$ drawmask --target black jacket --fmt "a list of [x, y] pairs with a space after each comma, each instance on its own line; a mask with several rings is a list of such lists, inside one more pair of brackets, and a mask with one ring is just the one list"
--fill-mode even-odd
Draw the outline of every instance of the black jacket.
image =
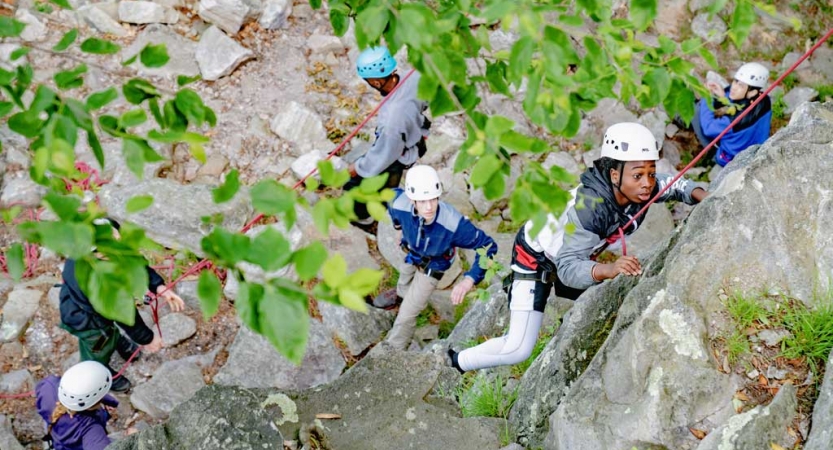
[[[60, 310], [62, 323], [70, 328], [80, 331], [84, 331], [92, 329], [104, 329], [115, 323], [137, 344], [146, 345], [150, 343], [154, 337], [153, 331], [146, 326], [138, 311], [135, 309], [135, 319], [133, 327], [106, 318], [95, 311], [89, 299], [79, 285], [75, 275], [75, 260], [67, 259], [65, 263], [62, 275], [64, 280], [60, 293]], [[159, 286], [164, 285], [164, 281], [160, 275], [148, 266], [149, 288], [154, 294]]]

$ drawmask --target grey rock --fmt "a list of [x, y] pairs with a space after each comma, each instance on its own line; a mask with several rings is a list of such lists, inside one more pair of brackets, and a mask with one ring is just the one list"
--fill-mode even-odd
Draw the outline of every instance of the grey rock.
[[163, 450], [186, 449], [217, 450], [283, 450], [283, 437], [274, 425], [276, 408], [263, 405], [263, 395], [255, 394], [247, 388], [210, 386], [200, 390], [189, 400], [173, 409], [167, 421], [111, 444], [108, 448], [116, 450]]
[[[496, 204], [499, 199], [487, 199], [483, 190], [479, 188], [470, 191], [470, 202], [478, 213], [482, 215], [487, 215]], [[509, 176], [505, 178], [505, 186], [503, 194], [500, 198], [505, 198], [514, 187], [515, 183], [520, 176], [523, 170], [523, 159], [517, 155], [513, 155], [510, 161], [510, 172]]]
[[328, 386], [299, 393], [289, 393], [294, 413], [291, 418], [286, 416], [278, 426], [284, 436], [293, 436], [315, 422], [315, 413], [330, 412], [342, 415], [341, 423], [318, 426], [331, 448], [343, 450], [437, 449], [444, 448], [459, 450], [480, 450], [498, 447], [498, 433], [504, 422], [498, 419], [476, 418], [459, 418], [459, 408], [425, 400], [442, 375], [450, 370], [435, 355], [396, 351], [375, 352], [384, 344], [380, 344], [365, 358]]
[[823, 46], [815, 50], [810, 60], [812, 63], [813, 70], [819, 72], [826, 79], [828, 83], [833, 83], [833, 49], [829, 48], [829, 46]]
[[729, 86], [729, 82], [723, 77], [715, 72], [711, 71], [707, 71], [706, 80], [707, 83], [714, 82], [721, 86], [725, 88], [725, 87]]
[[380, 341], [384, 333], [391, 328], [395, 316], [394, 312], [371, 307], [364, 313], [352, 310], [342, 306], [320, 301], [318, 305], [324, 326], [346, 345], [348, 351], [353, 355], [359, 355], [371, 345]]
[[27, 369], [21, 369], [0, 375], [0, 393], [11, 394], [20, 394], [34, 389], [36, 384], [34, 379]]
[[654, 27], [658, 35], [664, 35], [672, 39], [679, 38], [680, 23], [690, 20], [687, 8], [687, 0], [674, 0], [670, 1], [658, 3], [657, 8], [657, 14], [654, 23]]
[[[627, 238], [627, 245], [629, 254], [640, 255], [647, 255], [673, 231], [675, 226], [670, 210], [663, 204], [656, 204], [649, 208], [644, 221], [634, 233]], [[620, 250], [619, 246], [616, 250]]]
[[473, 205], [469, 201], [470, 196], [466, 179], [466, 176], [462, 173], [454, 173], [452, 168], [448, 167], [438, 169], [438, 174], [442, 184], [443, 188], [442, 200], [452, 206], [465, 217], [472, 217], [475, 212]]
[[330, 52], [336, 53], [340, 53], [344, 51], [344, 45], [338, 37], [330, 35], [313, 34], [306, 39], [307, 46], [313, 54], [326, 54]]
[[306, 352], [302, 364], [297, 366], [278, 353], [271, 343], [262, 336], [256, 334], [246, 327], [242, 327], [229, 349], [229, 356], [227, 361], [214, 378], [215, 384], [240, 386], [248, 388], [263, 387], [275, 387], [281, 389], [303, 389], [328, 383], [337, 378], [346, 365], [339, 351], [334, 345], [331, 335], [324, 325], [317, 321], [311, 320]]
[[160, 319], [159, 323], [162, 333], [164, 343], [166, 347], [172, 347], [193, 336], [196, 332], [196, 322], [192, 318], [180, 313], [172, 313], [166, 315]]
[[176, 284], [174, 288], [175, 292], [182, 298], [188, 308], [194, 310], [199, 311], [201, 308], [201, 304], [197, 292], [198, 281], [194, 280], [183, 280]]
[[783, 100], [787, 106], [784, 112], [787, 114], [791, 114], [803, 103], [812, 101], [818, 97], [818, 91], [809, 87], [796, 87], [783, 96]]
[[691, 29], [694, 34], [705, 41], [717, 44], [722, 43], [726, 36], [727, 30], [727, 25], [719, 16], [706, 13], [701, 13], [696, 15], [691, 24]]
[[42, 198], [46, 193], [46, 189], [33, 181], [27, 176], [20, 177], [12, 177], [6, 176], [3, 181], [4, 183], [2, 191], [0, 195], [0, 206], [7, 207], [12, 204], [16, 204], [25, 208], [35, 208], [39, 206]]
[[547, 170], [554, 166], [559, 166], [571, 174], [576, 176], [580, 175], [581, 171], [575, 159], [569, 153], [563, 152], [551, 152], [542, 164], [542, 167]]
[[198, 11], [199, 16], [207, 22], [215, 25], [229, 34], [234, 35], [238, 32], [249, 12], [249, 8], [243, 0], [200, 0]]
[[307, 107], [291, 100], [275, 115], [270, 124], [270, 130], [281, 138], [294, 144], [302, 153], [313, 150], [329, 149], [329, 142], [327, 138], [327, 133], [319, 116]]
[[138, 24], [166, 23], [171, 24], [176, 23], [179, 19], [179, 13], [175, 10], [150, 1], [143, 1], [121, 0], [119, 3], [119, 20], [122, 22]]
[[201, 388], [205, 385], [201, 369], [195, 363], [182, 361], [167, 361], [155, 371], [153, 376], [149, 381], [134, 387], [130, 399], [134, 407], [148, 414], [155, 419], [164, 419], [178, 405], [188, 400]]
[[488, 287], [489, 299], [484, 302], [475, 302], [469, 310], [457, 324], [447, 339], [452, 346], [459, 351], [468, 346], [468, 343], [475, 341], [481, 336], [496, 336], [501, 335], [508, 324], [509, 313], [507, 296], [502, 290], [500, 284], [495, 284]]
[[826, 364], [824, 380], [819, 390], [819, 395], [813, 408], [812, 421], [812, 429], [804, 447], [805, 450], [827, 450], [833, 438], [833, 358], [829, 357]]
[[203, 33], [196, 49], [195, 57], [203, 79], [211, 81], [216, 80], [231, 73], [243, 62], [254, 57], [253, 52], [237, 43], [216, 27], [211, 27]]
[[785, 379], [790, 372], [785, 369], [780, 369], [775, 366], [776, 365], [772, 365], [767, 368], [766, 377], [770, 379], [774, 379], [781, 380]]
[[[101, 33], [111, 34], [115, 36], [122, 37], [127, 36], [128, 32], [122, 25], [105, 10], [101, 3], [95, 4], [87, 4], [77, 9], [77, 16], [95, 30]], [[168, 47], [169, 52], [174, 49]]]
[[435, 166], [439, 166], [445, 160], [455, 153], [461, 146], [465, 140], [453, 135], [441, 132], [434, 132], [432, 126], [432, 131], [425, 143], [427, 150], [425, 155], [420, 159], [420, 163]]
[[0, 415], [0, 447], [4, 450], [24, 450], [24, 448], [18, 441], [12, 429], [11, 421], [8, 419], [6, 415]]
[[757, 337], [768, 347], [778, 347], [781, 341], [793, 335], [788, 330], [775, 330], [765, 329], [767, 330], [762, 330], [757, 333]]
[[519, 444], [515, 443], [512, 443], [500, 449], [501, 450], [525, 450], [524, 447]]
[[34, 15], [28, 10], [24, 8], [16, 10], [15, 19], [25, 24], [27, 24], [19, 36], [23, 41], [32, 42], [42, 41], [46, 38], [47, 32], [47, 27]]
[[63, 372], [64, 372], [81, 361], [80, 358], [80, 352], [76, 351], [71, 354], [62, 362], [61, 367]]
[[429, 324], [416, 329], [414, 335], [414, 339], [418, 342], [425, 342], [432, 341], [438, 338], [439, 332], [439, 325]]
[[[320, 179], [320, 175], [317, 170], [317, 163], [326, 159], [327, 155], [323, 152], [319, 150], [312, 150], [299, 157], [290, 165], [293, 175], [300, 180], [312, 173], [312, 177], [316, 179]], [[340, 158], [334, 155], [330, 160], [335, 170], [345, 170], [349, 166]]]
[[678, 133], [679, 129], [677, 125], [673, 123], [669, 123], [668, 125], [667, 123], [665, 130], [665, 134], [666, 138], [672, 138]]
[[14, 289], [8, 296], [8, 298], [2, 308], [2, 320], [0, 320], [0, 342], [9, 342], [18, 338], [25, 329], [28, 323], [34, 316], [38, 308], [39, 303], [43, 293], [40, 291], [29, 289]]
[[292, 11], [292, 3], [288, 0], [267, 0], [263, 6], [263, 10], [258, 21], [259, 25], [263, 28], [271, 30], [275, 30], [284, 27], [287, 19]]
[[56, 310], [59, 310], [60, 306], [60, 293], [61, 287], [52, 287], [48, 292], [47, 299], [48, 297], [48, 304]]
[[199, 170], [197, 174], [199, 176], [205, 176], [215, 178], [220, 177], [228, 166], [229, 162], [227, 158], [220, 154], [214, 154], [209, 157], [204, 165]]
[[[129, 220], [144, 228], [148, 236], [164, 246], [175, 248], [185, 248], [198, 255], [202, 255], [201, 238], [211, 232], [212, 227], [204, 225], [201, 217], [221, 214], [224, 218], [221, 225], [229, 230], [239, 230], [247, 221], [252, 213], [247, 191], [243, 188], [231, 201], [216, 205], [211, 197], [212, 186], [204, 185], [183, 185], [167, 180], [153, 179], [135, 183], [124, 187], [105, 185], [99, 193], [100, 202], [116, 220]], [[155, 198], [152, 205], [139, 213], [131, 214], [126, 212], [126, 202], [135, 195], [151, 195]]]
[[614, 99], [602, 99], [597, 105], [595, 109], [587, 113], [585, 120], [588, 126], [585, 130], [577, 135], [577, 139], [591, 142], [595, 144], [600, 144], [601, 137], [606, 129], [614, 124], [622, 122], [639, 122], [637, 116], [626, 108], [622, 103]]
[[649, 112], [641, 116], [638, 121], [651, 131], [661, 148], [665, 138], [665, 128], [669, 121], [668, 115], [663, 111], [658, 109]]
[[[28, 63], [28, 55], [25, 55], [15, 60], [11, 60], [11, 54], [22, 46], [20, 44], [8, 43], [0, 43], [0, 67], [6, 70], [13, 71], [18, 67]], [[4, 141], [9, 135], [14, 136], [20, 136], [13, 133], [4, 133], [3, 134]]]
[[712, 4], [709, 0], [689, 0], [688, 5], [690, 13], [695, 13], [708, 7]]
[[717, 189], [723, 181], [726, 178], [733, 172], [744, 168], [750, 164], [754, 159], [760, 147], [759, 145], [753, 145], [741, 152], [728, 164], [722, 168], [718, 165], [714, 165], [709, 175], [710, 184], [709, 185], [708, 191], [711, 192]]
[[681, 158], [680, 147], [675, 141], [669, 139], [664, 141], [661, 148], [662, 150], [662, 158], [667, 160], [674, 167], [678, 166], [681, 162]]
[[725, 424], [708, 434], [701, 442], [696, 450], [749, 449], [770, 447], [770, 443], [779, 443], [786, 447], [792, 447], [786, 442], [792, 442], [787, 433], [787, 428], [795, 417], [797, 404], [796, 395], [796, 387], [790, 384], [786, 384], [781, 386], [776, 396], [769, 405], [756, 407], [749, 411], [729, 418]]
[[161, 76], [172, 79], [180, 75], [193, 76], [200, 74], [200, 70], [195, 57], [197, 43], [178, 34], [170, 27], [164, 25], [154, 24], [148, 26], [138, 35], [133, 43], [123, 51], [123, 61], [133, 58], [146, 46], [150, 44], [156, 45], [165, 44], [170, 60], [164, 66], [157, 68], [149, 68], [141, 64], [133, 64], [138, 73], [148, 76]]
[[390, 222], [386, 221], [378, 224], [377, 235], [377, 248], [386, 261], [398, 271], [401, 271], [405, 264], [404, 259], [406, 254], [401, 250], [399, 238], [400, 233], [395, 230]]

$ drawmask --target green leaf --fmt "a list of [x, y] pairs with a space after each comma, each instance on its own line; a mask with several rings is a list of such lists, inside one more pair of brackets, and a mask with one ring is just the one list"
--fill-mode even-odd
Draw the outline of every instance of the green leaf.
[[519, 84], [524, 75], [528, 72], [531, 63], [534, 50], [534, 42], [532, 38], [528, 36], [524, 36], [514, 43], [511, 50], [507, 70], [509, 78], [514, 84]]
[[321, 242], [316, 241], [296, 251], [292, 255], [292, 259], [299, 277], [303, 281], [308, 281], [316, 277], [319, 270], [326, 259], [327, 255], [327, 251]]
[[86, 103], [87, 107], [93, 110], [97, 110], [105, 106], [111, 102], [118, 98], [118, 91], [113, 87], [111, 87], [106, 90], [98, 92], [92, 94], [87, 98]]
[[226, 175], [224, 183], [220, 186], [212, 190], [212, 195], [214, 203], [223, 203], [232, 199], [238, 191], [240, 186], [239, 179], [239, 173], [237, 169], [233, 169]]
[[340, 37], [344, 35], [348, 29], [349, 25], [349, 18], [347, 14], [341, 10], [335, 8], [331, 8], [329, 13], [330, 21], [332, 25], [334, 33], [336, 36]]
[[7, 16], [0, 16], [0, 37], [6, 38], [13, 37], [19, 37], [26, 25], [22, 22], [18, 21]]
[[328, 286], [334, 289], [338, 289], [347, 279], [347, 264], [342, 255], [337, 253], [328, 259], [323, 265], [321, 269], [324, 281]]
[[94, 244], [92, 226], [88, 224], [75, 222], [45, 221], [37, 223], [37, 231], [41, 238], [41, 242], [47, 247], [70, 258], [77, 259], [81, 258], [89, 254], [91, 249]]
[[356, 17], [356, 23], [362, 30], [368, 42], [373, 42], [377, 41], [384, 31], [389, 19], [390, 14], [385, 4], [381, 4], [376, 6], [368, 7], [361, 11]]
[[146, 99], [160, 96], [156, 88], [152, 84], [145, 80], [138, 78], [134, 78], [125, 83], [122, 90], [126, 100], [132, 104], [141, 104]]
[[199, 95], [193, 90], [185, 88], [180, 90], [176, 95], [174, 100], [176, 108], [185, 116], [189, 123], [195, 126], [200, 126], [206, 121], [207, 115], [206, 111], [207, 109]]
[[638, 30], [643, 31], [650, 25], [656, 16], [657, 12], [657, 0], [631, 0], [631, 4], [629, 10], [630, 18]]
[[269, 215], [274, 215], [280, 213], [285, 213], [294, 209], [296, 201], [296, 195], [295, 191], [271, 179], [259, 181], [251, 190], [252, 203], [255, 209], [264, 214]]
[[31, 48], [27, 47], [20, 47], [12, 52], [10, 55], [10, 60], [15, 61], [23, 56], [27, 55], [31, 50]]
[[303, 360], [309, 332], [309, 316], [307, 312], [306, 294], [283, 287], [278, 287], [266, 285], [263, 298], [258, 304], [260, 327], [262, 333], [275, 347], [281, 354], [296, 365], [300, 365]]
[[201, 79], [201, 75], [197, 75], [189, 77], [184, 75], [181, 75], [177, 76], [177, 85], [180, 86], [184, 86], [193, 82], [197, 81]]
[[718, 64], [717, 60], [715, 56], [708, 48], [703, 47], [698, 50], [698, 54], [708, 63], [711, 68], [718, 69]]
[[501, 61], [494, 63], [487, 63], [486, 70], [486, 78], [490, 88], [494, 92], [500, 93], [508, 97], [512, 95], [509, 89], [506, 78], [506, 71], [507, 67], [505, 63]]
[[64, 9], [71, 10], [73, 9], [68, 0], [48, 0], [52, 3], [59, 6]]
[[261, 267], [265, 272], [273, 272], [287, 265], [291, 261], [292, 255], [292, 250], [290, 244], [283, 235], [272, 226], [269, 226], [253, 238], [246, 260]]
[[138, 52], [137, 54], [135, 54], [131, 57], [121, 63], [122, 66], [127, 66], [133, 63], [138, 59], [139, 55]]
[[9, 249], [6, 254], [6, 263], [9, 274], [15, 282], [20, 281], [25, 270], [24, 253], [22, 245], [18, 243], [14, 243]]
[[54, 191], [50, 191], [44, 198], [44, 200], [49, 207], [61, 220], [68, 221], [72, 221], [77, 218], [79, 209], [81, 206], [81, 200], [77, 197], [73, 195], [61, 195]]
[[757, 16], [752, 3], [747, 1], [738, 1], [732, 16], [732, 22], [729, 28], [729, 36], [733, 42], [736, 48], [740, 49], [743, 45], [749, 35], [751, 28], [757, 21]]
[[39, 113], [48, 109], [49, 109], [55, 105], [57, 97], [56, 93], [44, 85], [38, 85], [35, 95], [30, 105], [29, 110], [30, 113]]
[[251, 247], [251, 241], [249, 237], [238, 233], [233, 233], [216, 226], [209, 234], [202, 239], [201, 244], [202, 249], [209, 255], [218, 259], [227, 266], [233, 266], [246, 258]]
[[[71, 147], [75, 147], [77, 140], [77, 127], [73, 119], [64, 115], [56, 113], [51, 118], [47, 128], [53, 131], [45, 136], [45, 142], [49, 144], [51, 138], [55, 138], [60, 139], [68, 143]], [[69, 161], [69, 166], [73, 165], [73, 161]], [[74, 154], [72, 154], [71, 159], [74, 159]], [[68, 167], [65, 171], [71, 171]]]
[[[349, 173], [346, 171], [336, 171], [333, 166], [331, 160], [322, 160], [317, 163], [318, 170], [323, 184], [336, 188], [341, 187], [350, 179]], [[312, 176], [306, 180], [312, 180]]]
[[139, 178], [143, 178], [144, 163], [150, 163], [164, 160], [145, 140], [135, 137], [123, 137], [123, 151], [128, 168]]
[[254, 331], [260, 333], [261, 326], [259, 319], [259, 305], [263, 299], [264, 289], [263, 285], [249, 283], [241, 281], [238, 296], [235, 302], [235, 306], [242, 321]]
[[138, 195], [133, 197], [127, 202], [126, 207], [126, 211], [129, 213], [135, 213], [143, 210], [151, 206], [154, 201], [154, 197], [151, 195]]
[[484, 187], [489, 181], [501, 168], [503, 164], [497, 156], [493, 154], [487, 154], [479, 159], [472, 170], [471, 175], [469, 180], [473, 187]]
[[4, 117], [11, 112], [14, 108], [14, 103], [10, 102], [0, 102], [0, 118]]
[[388, 211], [386, 207], [382, 203], [375, 201], [370, 201], [365, 204], [371, 216], [378, 221], [383, 221], [388, 215]]
[[120, 50], [120, 46], [112, 42], [96, 38], [89, 38], [81, 43], [80, 48], [84, 53], [99, 54], [115, 54]]
[[221, 297], [221, 285], [219, 281], [212, 271], [208, 270], [203, 270], [200, 275], [197, 288], [197, 294], [200, 300], [200, 304], [203, 314], [204, 320], [208, 320], [215, 315], [219, 308]]
[[499, 141], [501, 146], [516, 152], [526, 152], [541, 153], [549, 150], [550, 148], [546, 142], [540, 139], [532, 137], [510, 130], [500, 135]]
[[322, 0], [310, 0], [310, 7], [315, 10], [317, 10], [321, 8], [322, 4]]
[[7, 86], [11, 85], [15, 77], [15, 73], [13, 72], [8, 71], [4, 69], [0, 68], [0, 85]]
[[65, 100], [65, 104], [71, 113], [74, 121], [79, 127], [89, 132], [93, 131], [93, 120], [87, 106], [83, 103], [75, 99], [69, 98]]
[[149, 68], [156, 68], [164, 66], [170, 60], [165, 44], [160, 44], [156, 45], [148, 44], [140, 51], [140, 60], [142, 64]]
[[104, 152], [99, 140], [95, 133], [88, 131], [87, 133], [88, 143], [92, 149], [98, 163], [100, 167], [105, 167]]
[[363, 178], [359, 187], [360, 192], [367, 194], [373, 194], [379, 192], [385, 185], [387, 181], [389, 174], [385, 172], [381, 174], [373, 177], [367, 178]]
[[73, 29], [64, 34], [60, 41], [52, 48], [53, 51], [58, 52], [62, 52], [69, 48], [72, 43], [74, 43], [78, 36], [78, 28], [73, 28]]
[[87, 67], [84, 63], [70, 70], [59, 72], [54, 75], [54, 79], [57, 87], [62, 90], [66, 90], [76, 88], [82, 86], [84, 81], [82, 75], [87, 72]]
[[119, 126], [126, 129], [127, 128], [137, 126], [142, 124], [147, 121], [147, 115], [143, 109], [134, 109], [123, 114], [119, 119]]
[[671, 78], [666, 69], [661, 67], [648, 70], [643, 77], [641, 84], [647, 88], [647, 94], [640, 96], [640, 103], [643, 108], [647, 108], [655, 106], [665, 99], [669, 92], [671, 87]]
[[366, 268], [361, 268], [349, 275], [347, 283], [347, 287], [355, 292], [360, 296], [363, 297], [375, 291], [378, 287], [383, 275], [383, 271]]
[[21, 111], [9, 117], [8, 124], [11, 130], [28, 138], [34, 138], [39, 135], [46, 122], [39, 118], [37, 112], [27, 111]]
[[495, 139], [499, 138], [504, 133], [512, 129], [514, 125], [513, 121], [505, 117], [498, 115], [493, 115], [488, 118], [484, 131], [488, 137]]
[[715, 14], [723, 10], [728, 2], [728, 0], [713, 0], [708, 6], [708, 7], [707, 11], [711, 14]]
[[674, 78], [668, 95], [663, 102], [664, 106], [669, 115], [672, 116], [678, 112], [685, 122], [689, 124], [695, 113], [695, 98], [693, 92], [687, 88], [680, 80]]

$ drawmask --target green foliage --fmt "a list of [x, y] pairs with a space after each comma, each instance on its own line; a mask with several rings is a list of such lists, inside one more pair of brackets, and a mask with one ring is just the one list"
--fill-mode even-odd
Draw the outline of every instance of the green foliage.
[[512, 406], [516, 400], [518, 395], [517, 388], [510, 392], [506, 391], [504, 378], [499, 376], [490, 382], [488, 381], [481, 383], [475, 382], [463, 396], [463, 400], [461, 405], [463, 417], [488, 417], [507, 418]]
[[750, 353], [750, 344], [746, 335], [742, 331], [736, 330], [729, 335], [729, 336], [725, 338], [725, 344], [729, 363], [734, 364], [743, 355]]
[[220, 186], [212, 190], [212, 195], [214, 203], [223, 203], [231, 200], [235, 195], [239, 189], [240, 185], [239, 180], [239, 173], [237, 169], [233, 169], [226, 175], [224, 183]]
[[824, 102], [833, 100], [833, 84], [827, 84], [823, 85], [818, 85], [814, 87], [818, 92], [819, 101]]
[[823, 367], [833, 347], [833, 299], [825, 298], [816, 304], [813, 308], [809, 309], [798, 303], [787, 309], [783, 318], [784, 327], [793, 334], [782, 342], [782, 354], [787, 358], [805, 357], [814, 373], [818, 374]]
[[762, 305], [760, 300], [754, 297], [745, 295], [739, 292], [735, 292], [726, 302], [726, 308], [731, 318], [739, 329], [743, 330], [758, 324], [769, 324], [769, 311]]

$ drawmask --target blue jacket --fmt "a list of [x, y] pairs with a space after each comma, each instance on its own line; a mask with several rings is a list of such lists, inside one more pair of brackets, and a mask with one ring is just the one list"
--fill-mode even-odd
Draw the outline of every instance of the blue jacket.
[[[767, 96], [746, 116], [725, 135], [721, 138], [717, 152], [714, 159], [720, 166], [724, 166], [733, 159], [739, 153], [752, 145], [763, 143], [769, 138], [772, 112], [770, 98]], [[738, 110], [735, 114], [716, 117], [714, 110], [710, 109], [707, 103], [708, 99], [702, 98], [698, 104], [697, 112], [703, 133], [707, 138], [712, 139], [719, 135], [735, 118], [746, 107], [755, 99], [743, 99], [733, 103], [739, 106]], [[714, 109], [724, 106], [714, 99]], [[728, 99], [730, 87], [725, 90]]]
[[[426, 269], [445, 271], [450, 268], [457, 248], [472, 249], [487, 248], [486, 253], [489, 258], [493, 257], [497, 251], [497, 245], [493, 239], [473, 224], [449, 204], [440, 201], [434, 222], [427, 224], [416, 212], [414, 206], [401, 189], [395, 189], [396, 196], [389, 206], [389, 212], [395, 228], [402, 231], [402, 244], [407, 245], [408, 253], [405, 260], [408, 264], [420, 265], [427, 263]], [[476, 255], [473, 265], [465, 275], [471, 277], [477, 285], [485, 277], [485, 270], [479, 266], [480, 255]]]
[[[106, 425], [110, 417], [109, 413], [103, 408], [99, 407], [92, 411], [88, 410], [75, 413], [72, 418], [67, 414], [60, 417], [53, 426], [51, 432], [54, 448], [58, 450], [103, 450], [111, 442], [106, 431]], [[61, 379], [53, 374], [38, 383], [35, 390], [37, 398], [36, 405], [39, 415], [45, 420], [47, 428], [51, 420], [51, 416], [58, 400], [58, 387]], [[101, 400], [104, 405], [115, 407], [118, 405], [118, 401], [108, 394]]]

